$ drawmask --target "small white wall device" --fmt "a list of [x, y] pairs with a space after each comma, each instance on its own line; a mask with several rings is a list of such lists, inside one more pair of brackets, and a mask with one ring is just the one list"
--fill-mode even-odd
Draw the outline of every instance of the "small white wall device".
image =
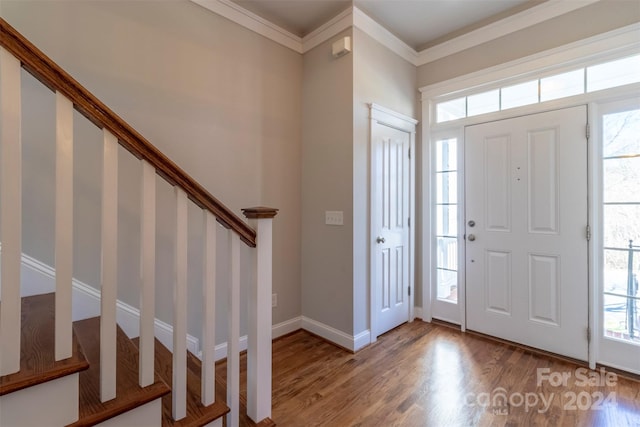
[[348, 35], [338, 40], [332, 44], [332, 54], [334, 58], [338, 58], [343, 56], [350, 52], [351, 52], [351, 39]]

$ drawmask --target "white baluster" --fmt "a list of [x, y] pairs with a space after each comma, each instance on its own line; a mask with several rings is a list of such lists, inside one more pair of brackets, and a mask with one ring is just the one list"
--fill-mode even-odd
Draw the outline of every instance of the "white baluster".
[[253, 220], [252, 225], [256, 226], [256, 277], [250, 287], [248, 298], [248, 330], [247, 367], [247, 411], [249, 416], [253, 421], [258, 422], [271, 417], [272, 370], [272, 309], [271, 304], [272, 282], [272, 222], [277, 210], [268, 208], [243, 209], [244, 216]]
[[101, 357], [100, 361], [101, 401], [105, 402], [116, 397], [116, 310], [117, 288], [117, 244], [118, 222], [118, 143], [116, 137], [104, 129], [103, 166], [102, 225], [102, 255], [100, 345]]
[[203, 313], [202, 354], [201, 403], [205, 406], [211, 405], [215, 400], [215, 302], [216, 280], [216, 248], [217, 232], [218, 226], [215, 218], [210, 212], [205, 210], [204, 213], [204, 234], [205, 238], [203, 252], [203, 262], [204, 266], [203, 279]]
[[240, 237], [231, 231], [230, 240], [231, 268], [231, 285], [229, 290], [228, 313], [227, 356], [227, 405], [231, 411], [227, 414], [227, 427], [237, 427], [239, 424], [239, 395], [240, 391], [239, 340], [239, 329], [240, 317], [239, 310], [240, 288]]
[[1, 342], [0, 375], [6, 375], [19, 371], [20, 365], [21, 298], [20, 294], [21, 276], [22, 187], [21, 107], [21, 87], [20, 62], [4, 49], [0, 47], [0, 148], [3, 152], [0, 175], [2, 200], [0, 204], [1, 214], [0, 230], [2, 239], [1, 276], [1, 289], [2, 309], [0, 313], [0, 338]]
[[175, 187], [176, 199], [176, 225], [174, 297], [173, 334], [173, 368], [172, 391], [172, 415], [174, 420], [180, 420], [186, 416], [186, 392], [187, 388], [186, 377], [186, 350], [187, 296], [187, 250], [188, 238], [187, 219], [188, 201], [186, 193], [180, 187]]
[[55, 270], [56, 282], [55, 305], [55, 360], [62, 360], [72, 356], [72, 288], [73, 266], [73, 103], [62, 94], [56, 91], [56, 182], [55, 215]]
[[139, 352], [139, 386], [145, 387], [154, 383], [154, 342], [155, 338], [154, 331], [155, 309], [155, 256], [156, 234], [156, 176], [155, 169], [149, 162], [142, 160], [142, 167], [141, 230], [140, 277], [140, 329]]

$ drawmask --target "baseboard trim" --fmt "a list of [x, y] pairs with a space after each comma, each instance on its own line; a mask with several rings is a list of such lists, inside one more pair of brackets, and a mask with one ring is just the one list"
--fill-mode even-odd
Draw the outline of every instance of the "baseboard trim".
[[[296, 317], [272, 326], [272, 340], [280, 337], [295, 331], [301, 329], [301, 317]], [[225, 342], [215, 346], [215, 359], [216, 361], [224, 359], [227, 357], [227, 350], [228, 344]], [[240, 352], [247, 350], [247, 343], [248, 337], [245, 335], [239, 338], [239, 344]], [[199, 358], [202, 359], [202, 352], [193, 353]]]
[[360, 333], [355, 336], [344, 333], [344, 332], [310, 318], [302, 316], [302, 329], [306, 330], [339, 346], [347, 350], [355, 352], [370, 343], [370, 331], [366, 330]]
[[272, 331], [272, 339], [275, 339], [291, 333], [296, 331], [302, 329], [302, 316], [299, 316], [274, 325], [273, 324]]
[[[23, 278], [21, 288], [21, 296], [27, 296], [55, 292], [55, 269], [50, 266], [23, 253], [21, 261]], [[75, 321], [100, 316], [100, 291], [74, 278], [72, 282], [72, 320]], [[116, 303], [116, 317], [119, 325], [130, 338], [139, 336], [139, 327], [140, 311], [136, 308], [119, 300]], [[155, 319], [155, 334], [159, 341], [171, 351], [173, 347], [173, 330], [172, 326], [158, 319]], [[187, 335], [187, 348], [195, 354], [199, 354], [199, 339], [191, 335]]]
[[[356, 351], [370, 344], [371, 335], [368, 329], [355, 335], [350, 335], [323, 323], [304, 316], [298, 316], [272, 326], [272, 340], [301, 329], [306, 330], [350, 351]], [[21, 291], [23, 296], [36, 295], [55, 291], [55, 270], [50, 266], [23, 253], [22, 258], [22, 272], [25, 279]], [[73, 292], [72, 317], [73, 321], [100, 316], [100, 291], [77, 279], [72, 279]], [[139, 323], [140, 313], [137, 308], [118, 300], [116, 307], [117, 322], [127, 335], [131, 338], [139, 336]], [[173, 347], [173, 326], [155, 318], [155, 334], [159, 341], [171, 351]], [[189, 351], [201, 358], [200, 342], [196, 336], [187, 335], [187, 347]], [[215, 345], [215, 359], [220, 360], [227, 357], [227, 342]], [[240, 352], [247, 350], [247, 335], [239, 338]]]

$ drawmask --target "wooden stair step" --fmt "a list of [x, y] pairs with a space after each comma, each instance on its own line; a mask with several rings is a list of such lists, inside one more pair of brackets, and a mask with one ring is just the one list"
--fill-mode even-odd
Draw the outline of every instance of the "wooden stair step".
[[[172, 396], [169, 394], [163, 397], [163, 426], [198, 427], [203, 426], [229, 413], [229, 409], [218, 397], [212, 405], [207, 406], [203, 406], [201, 402], [201, 361], [195, 356], [188, 351], [187, 358], [187, 416], [180, 420], [174, 421], [172, 417]], [[170, 387], [172, 383], [172, 354], [157, 338], [155, 341], [155, 371]], [[140, 342], [136, 337], [133, 341], [136, 345]]]
[[89, 364], [74, 333], [72, 339], [72, 357], [56, 362], [55, 357], [55, 294], [52, 293], [21, 298], [21, 339], [20, 372], [0, 377], [0, 396], [89, 369]]
[[103, 403], [100, 400], [100, 318], [96, 317], [80, 321], [74, 322], [74, 328], [80, 343], [90, 364], [90, 368], [80, 374], [80, 407], [79, 421], [70, 425], [75, 426], [87, 426], [97, 424], [162, 397], [170, 392], [169, 388], [157, 375], [155, 381], [151, 386], [141, 388], [138, 383], [139, 367], [138, 349], [126, 335], [121, 328], [117, 326], [117, 358], [116, 379], [116, 398]]

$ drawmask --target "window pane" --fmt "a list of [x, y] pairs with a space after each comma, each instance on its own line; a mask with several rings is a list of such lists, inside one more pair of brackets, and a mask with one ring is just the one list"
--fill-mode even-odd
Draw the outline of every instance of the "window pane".
[[457, 203], [457, 172], [438, 172], [436, 175], [436, 203]]
[[635, 244], [640, 245], [640, 205], [604, 205], [604, 247], [628, 248], [629, 240], [633, 240]]
[[437, 263], [436, 267], [451, 270], [457, 270], [457, 238], [437, 237]]
[[632, 83], [640, 82], [640, 55], [632, 57], [626, 58], [606, 63], [593, 66], [587, 68], [587, 90], [588, 92], [620, 86]]
[[513, 108], [521, 106], [533, 104], [538, 102], [538, 80], [528, 82], [504, 88], [501, 89], [501, 108], [504, 109]]
[[457, 168], [457, 139], [452, 138], [436, 141], [436, 171], [455, 171]]
[[604, 324], [605, 336], [616, 339], [619, 339], [636, 343], [640, 343], [640, 303], [636, 300], [610, 295], [604, 295]]
[[467, 97], [467, 113], [468, 117], [491, 112], [499, 111], [500, 107], [499, 89], [470, 96]]
[[449, 101], [438, 103], [436, 107], [437, 117], [436, 119], [438, 123], [462, 118], [466, 117], [466, 98], [464, 97], [462, 98], [456, 99]]
[[640, 109], [617, 113], [603, 115], [603, 156], [606, 157], [635, 154], [640, 154]]
[[437, 269], [437, 298], [441, 300], [446, 300], [454, 302], [457, 302], [457, 272], [439, 269]]
[[[617, 158], [604, 160], [603, 165], [604, 202], [640, 202], [640, 156], [633, 158]], [[640, 218], [637, 218], [637, 222], [640, 222]]]
[[[604, 291], [621, 294], [627, 294], [628, 284], [628, 274], [629, 254], [628, 250], [604, 250]], [[636, 251], [633, 255], [633, 265], [632, 274], [636, 275], [640, 274], [640, 253]]]
[[436, 218], [437, 216], [436, 225], [436, 234], [440, 236], [457, 236], [457, 205], [441, 205], [436, 207]]
[[584, 69], [580, 69], [573, 71], [549, 77], [540, 80], [541, 90], [541, 101], [546, 101], [570, 96], [584, 93]]

